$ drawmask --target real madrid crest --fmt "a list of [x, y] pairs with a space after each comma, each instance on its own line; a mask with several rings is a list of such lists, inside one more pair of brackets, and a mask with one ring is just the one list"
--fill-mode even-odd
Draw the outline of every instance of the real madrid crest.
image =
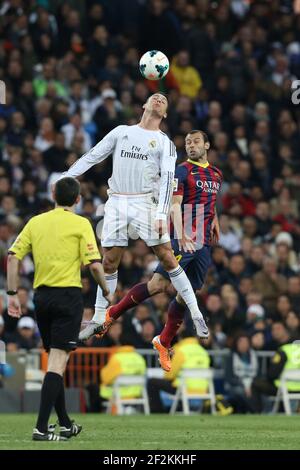
[[156, 140], [151, 140], [149, 143], [149, 147], [154, 148], [156, 147]]

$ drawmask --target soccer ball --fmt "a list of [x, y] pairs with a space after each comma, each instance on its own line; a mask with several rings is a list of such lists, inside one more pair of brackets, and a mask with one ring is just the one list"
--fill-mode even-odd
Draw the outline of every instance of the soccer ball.
[[169, 61], [165, 54], [160, 51], [152, 50], [145, 53], [141, 58], [139, 64], [139, 68], [141, 73], [144, 78], [151, 80], [159, 80], [163, 78], [167, 74], [169, 70]]

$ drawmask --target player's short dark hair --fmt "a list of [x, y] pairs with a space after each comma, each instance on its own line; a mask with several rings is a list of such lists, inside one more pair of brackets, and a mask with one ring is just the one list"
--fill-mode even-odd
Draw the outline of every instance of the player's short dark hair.
[[55, 199], [58, 205], [63, 206], [71, 207], [75, 204], [76, 200], [80, 193], [80, 186], [79, 182], [75, 179], [71, 177], [66, 177], [61, 179], [56, 183], [55, 188]]
[[208, 135], [204, 132], [205, 131], [194, 129], [196, 130], [193, 130], [189, 132], [188, 131], [188, 135], [192, 135], [198, 133], [200, 133], [202, 135], [204, 143], [210, 142], [209, 141]]

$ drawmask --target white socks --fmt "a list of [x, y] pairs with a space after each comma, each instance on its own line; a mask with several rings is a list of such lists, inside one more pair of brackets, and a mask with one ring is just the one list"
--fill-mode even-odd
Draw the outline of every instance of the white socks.
[[195, 316], [199, 317], [199, 313], [202, 316], [198, 306], [196, 297], [192, 287], [188, 278], [181, 266], [179, 266], [174, 269], [168, 272], [171, 281], [173, 285], [176, 290], [184, 300], [191, 313], [192, 318]]
[[[92, 321], [94, 321], [101, 324], [105, 321], [105, 314], [108, 304], [107, 300], [103, 297], [102, 290], [98, 285], [97, 292], [97, 293], [95, 305], [95, 312]], [[114, 294], [117, 286], [118, 276], [118, 271], [114, 272], [116, 273], [110, 274], [105, 274], [105, 276], [108, 288], [110, 292], [110, 294]]]

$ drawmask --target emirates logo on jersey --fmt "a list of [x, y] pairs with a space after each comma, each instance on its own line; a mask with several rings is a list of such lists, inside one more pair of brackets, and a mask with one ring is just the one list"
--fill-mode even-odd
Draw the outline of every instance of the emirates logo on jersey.
[[203, 181], [199, 180], [196, 182], [196, 186], [202, 190], [203, 192], [212, 193], [217, 193], [220, 189], [220, 183], [216, 181]]
[[132, 146], [130, 151], [125, 150], [121, 150], [121, 155], [120, 153], [121, 158], [128, 158], [142, 160], [148, 160], [148, 155], [146, 154], [141, 153], [141, 148], [136, 146]]

